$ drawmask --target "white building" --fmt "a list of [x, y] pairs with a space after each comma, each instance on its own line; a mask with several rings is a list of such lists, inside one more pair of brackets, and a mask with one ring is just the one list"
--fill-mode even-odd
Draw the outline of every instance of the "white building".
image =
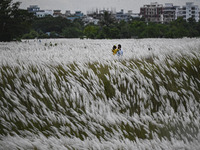
[[173, 3], [165, 3], [165, 5], [163, 9], [163, 19], [164, 23], [168, 23], [177, 19], [178, 15], [178, 11], [180, 7], [181, 6], [173, 6]]
[[187, 2], [186, 5], [185, 5], [181, 8], [179, 8], [178, 16], [181, 17], [182, 17], [186, 20], [192, 17], [196, 20], [197, 23], [199, 20], [199, 9], [198, 5], [194, 5], [194, 3], [192, 2]]
[[36, 11], [36, 15], [39, 19], [40, 18], [50, 15], [53, 16], [53, 11], [51, 10], [41, 10], [37, 12]]
[[86, 25], [92, 23], [95, 25], [98, 25], [99, 19], [95, 19], [92, 17], [88, 16], [84, 16], [83, 19], [84, 24]]

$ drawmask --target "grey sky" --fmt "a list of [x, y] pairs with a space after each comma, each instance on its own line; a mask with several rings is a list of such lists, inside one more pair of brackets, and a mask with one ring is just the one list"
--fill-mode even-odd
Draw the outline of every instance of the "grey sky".
[[150, 2], [157, 2], [161, 4], [169, 3], [173, 3], [174, 5], [178, 5], [180, 6], [185, 5], [186, 2], [194, 2], [195, 5], [199, 5], [200, 8], [200, 0], [15, 0], [13, 1], [18, 1], [22, 2], [22, 3], [20, 7], [25, 9], [30, 5], [37, 5], [42, 9], [50, 9], [54, 10], [55, 9], [61, 9], [64, 14], [65, 10], [71, 10], [72, 13], [77, 10], [81, 10], [84, 14], [85, 13], [88, 11], [95, 10], [96, 8], [100, 9], [104, 9], [103, 8], [111, 10], [112, 9], [116, 9], [116, 11], [121, 11], [119, 10], [124, 9], [125, 12], [129, 11], [127, 10], [131, 10], [135, 13], [139, 13], [140, 7], [141, 7], [145, 4], [150, 4]]

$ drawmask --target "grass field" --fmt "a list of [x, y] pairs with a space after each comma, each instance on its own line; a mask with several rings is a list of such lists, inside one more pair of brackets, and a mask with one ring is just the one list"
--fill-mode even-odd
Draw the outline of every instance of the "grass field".
[[[159, 149], [165, 149], [169, 150], [180, 149], [196, 150], [200, 149], [200, 59], [200, 39], [189, 39], [154, 39], [132, 40], [86, 40], [70, 39], [54, 40], [30, 41], [24, 41], [20, 43], [0, 43], [0, 149], [10, 150], [17, 149], [33, 149], [37, 150], [42, 149], [111, 149]], [[112, 45], [120, 43], [124, 51], [124, 55], [120, 60], [117, 56], [113, 56], [111, 52]]]

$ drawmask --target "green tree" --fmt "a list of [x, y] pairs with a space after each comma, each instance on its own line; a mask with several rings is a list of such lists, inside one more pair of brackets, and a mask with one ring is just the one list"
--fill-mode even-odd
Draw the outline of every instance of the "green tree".
[[88, 26], [86, 26], [83, 32], [86, 37], [88, 38], [95, 39], [96, 38], [98, 34], [99, 28], [98, 26], [90, 25]]
[[189, 31], [188, 32], [188, 36], [191, 37], [195, 37], [199, 36], [200, 32], [198, 30], [199, 26], [198, 28], [198, 23], [196, 21], [194, 17], [192, 17], [187, 20], [189, 25], [188, 29]]
[[105, 26], [109, 27], [113, 24], [116, 23], [116, 22], [113, 16], [110, 12], [106, 11], [105, 11], [99, 23], [101, 27], [102, 25], [102, 27]]
[[177, 27], [175, 26], [171, 26], [167, 32], [165, 33], [165, 37], [168, 38], [176, 38], [177, 36], [176, 35]]
[[99, 39], [105, 39], [106, 38], [106, 34], [101, 30], [100, 29], [96, 38]]
[[157, 30], [158, 32], [157, 37], [161, 37], [159, 38], [165, 37], [165, 33], [169, 30], [168, 25], [162, 24], [157, 24]]
[[188, 36], [188, 32], [189, 24], [185, 21], [187, 20], [185, 20], [181, 17], [178, 18], [178, 19], [170, 23], [170, 31], [173, 32], [173, 37], [170, 38], [179, 38], [186, 37]]
[[200, 19], [199, 21], [196, 25], [196, 29], [198, 33], [198, 35], [197, 35], [199, 38], [200, 34]]
[[25, 10], [23, 10], [19, 9], [20, 3], [21, 2], [17, 2], [13, 3], [12, 0], [1, 0], [0, 3], [0, 41], [10, 41], [21, 36], [23, 34], [30, 31], [31, 22], [33, 18], [32, 14], [30, 14]]
[[117, 25], [120, 30], [120, 32], [119, 37], [122, 38], [130, 38], [131, 36], [130, 30], [130, 26], [128, 22], [122, 21], [120, 21], [118, 25]]
[[131, 22], [129, 26], [130, 26], [130, 33], [132, 37], [140, 37], [138, 38], [142, 37], [142, 33], [145, 29], [147, 25], [146, 26], [145, 22], [141, 21], [134, 21], [132, 22]]
[[82, 36], [82, 31], [75, 27], [65, 27], [67, 28], [63, 29], [62, 34], [65, 38], [76, 38]]
[[33, 39], [39, 37], [39, 35], [36, 31], [32, 30], [30, 32], [23, 35], [22, 38], [25, 39]]
[[104, 37], [108, 39], [111, 38], [111, 29], [110, 31], [111, 28], [107, 26], [103, 26], [101, 30], [101, 32], [106, 36]]
[[117, 39], [120, 38], [120, 30], [116, 27], [114, 27], [110, 29], [110, 33], [109, 38], [113, 39]]
[[47, 16], [43, 18], [39, 18], [35, 19], [32, 26], [34, 30], [38, 31], [36, 32], [41, 31], [45, 33], [48, 32], [53, 32], [53, 31], [57, 33], [58, 34], [60, 34], [64, 28], [73, 26], [73, 25], [70, 21], [70, 20], [65, 19], [67, 18], [57, 17]]
[[167, 30], [167, 25], [152, 23], [148, 23], [148, 24], [145, 28], [141, 35], [141, 37], [148, 38], [160, 38], [165, 37], [165, 33]]

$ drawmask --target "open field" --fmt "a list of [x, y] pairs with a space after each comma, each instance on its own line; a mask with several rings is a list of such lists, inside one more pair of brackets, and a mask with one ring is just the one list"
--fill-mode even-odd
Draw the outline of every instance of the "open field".
[[[105, 40], [53, 39], [38, 41], [24, 41], [20, 43], [0, 43], [0, 149], [8, 150], [21, 149], [33, 149], [37, 150], [52, 149], [100, 149], [131, 149], [177, 150], [181, 149], [188, 150], [200, 150], [200, 144], [200, 39], [186, 39], [153, 39]], [[111, 49], [114, 44], [121, 44], [125, 55], [120, 59], [116, 56], [112, 55]]]

